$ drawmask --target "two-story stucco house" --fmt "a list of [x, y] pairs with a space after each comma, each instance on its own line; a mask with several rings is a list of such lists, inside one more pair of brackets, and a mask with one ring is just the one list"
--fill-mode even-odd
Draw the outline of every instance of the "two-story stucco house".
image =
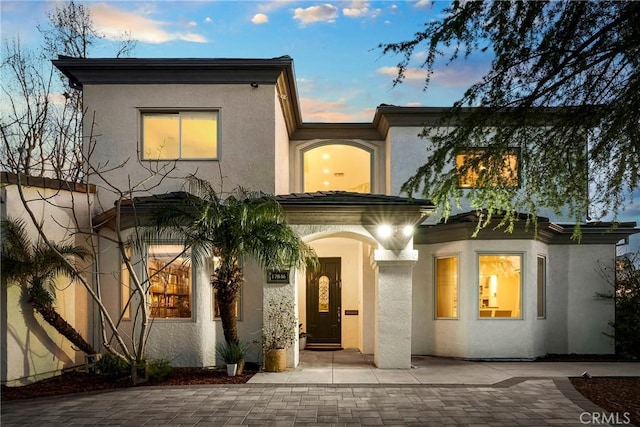
[[[585, 225], [580, 245], [570, 239], [574, 227], [560, 224], [562, 218], [541, 219], [538, 237], [520, 227], [510, 234], [488, 228], [472, 239], [477, 220], [473, 213], [459, 212], [444, 224], [431, 217], [434, 206], [427, 200], [405, 199], [399, 189], [429, 155], [428, 140], [417, 137], [424, 125], [438, 120], [442, 108], [379, 106], [371, 123], [304, 123], [301, 118], [292, 58], [284, 57], [267, 59], [60, 59], [53, 62], [82, 93], [86, 110], [85, 135], [96, 140], [91, 159], [102, 164], [128, 163], [123, 172], [110, 176], [110, 184], [122, 188], [145, 177], [144, 164], [172, 163], [178, 175], [196, 174], [216, 186], [249, 188], [277, 195], [296, 231], [315, 249], [321, 260], [321, 273], [307, 277], [304, 271], [292, 271], [287, 281], [274, 280], [248, 260], [245, 265], [246, 278], [238, 308], [239, 332], [243, 340], [252, 341], [260, 337], [263, 307], [283, 293], [295, 297], [300, 322], [309, 334], [309, 347], [354, 348], [372, 355], [380, 368], [410, 368], [411, 354], [468, 358], [529, 359], [549, 353], [614, 353], [613, 343], [605, 334], [614, 315], [613, 304], [593, 298], [596, 292], [607, 290], [607, 283], [597, 272], [598, 263], [614, 264], [615, 242], [638, 230], [626, 223], [611, 231], [607, 224]], [[153, 320], [148, 351], [150, 356], [166, 358], [179, 367], [216, 365], [215, 345], [223, 340], [210, 283], [210, 271], [175, 267], [175, 291], [149, 289]], [[122, 276], [114, 274], [101, 278], [107, 304], [119, 311], [123, 298]], [[120, 271], [119, 254], [106, 238], [101, 242], [101, 271]], [[175, 248], [168, 245], [149, 245], [146, 255], [150, 269], [169, 260]], [[97, 215], [108, 215], [114, 201], [110, 192], [101, 192], [99, 184], [95, 193]], [[159, 194], [183, 190], [181, 181], [168, 180], [151, 192]], [[298, 350], [290, 349], [290, 364], [297, 364]], [[114, 231], [104, 226], [105, 238]]]

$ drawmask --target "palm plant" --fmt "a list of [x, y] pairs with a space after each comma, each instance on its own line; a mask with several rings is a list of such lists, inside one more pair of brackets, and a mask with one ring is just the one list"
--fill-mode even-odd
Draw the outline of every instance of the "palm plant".
[[316, 265], [317, 258], [313, 249], [306, 245], [287, 223], [284, 212], [273, 196], [238, 188], [223, 198], [212, 187], [209, 183], [192, 175], [188, 178], [189, 192], [186, 202], [176, 206], [169, 206], [156, 213], [153, 219], [155, 234], [154, 238], [166, 238], [183, 242], [191, 251], [192, 263], [197, 264], [208, 257], [214, 256], [217, 261], [212, 280], [219, 308], [226, 343], [238, 343], [238, 336], [235, 309], [239, 289], [244, 278], [240, 262], [245, 257], [254, 258], [263, 268], [282, 269], [305, 265]]
[[2, 233], [3, 237], [1, 255], [2, 273], [7, 282], [18, 282], [26, 292], [28, 301], [34, 310], [41, 314], [44, 320], [52, 326], [79, 349], [87, 354], [95, 354], [96, 350], [83, 338], [81, 334], [62, 317], [55, 309], [55, 280], [58, 276], [63, 275], [73, 278], [78, 276], [78, 272], [68, 265], [65, 258], [76, 257], [83, 260], [88, 256], [88, 252], [83, 248], [69, 244], [53, 244], [49, 245], [41, 241], [36, 244], [32, 244], [27, 236], [24, 221], [8, 219], [2, 222]]

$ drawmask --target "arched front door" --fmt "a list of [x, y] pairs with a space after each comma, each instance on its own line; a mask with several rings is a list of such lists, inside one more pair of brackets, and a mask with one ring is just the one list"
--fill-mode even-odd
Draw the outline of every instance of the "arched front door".
[[341, 341], [341, 258], [320, 258], [320, 267], [318, 271], [307, 273], [307, 289], [306, 293], [307, 299], [306, 308], [307, 324], [307, 344], [308, 348], [319, 347], [340, 347]]

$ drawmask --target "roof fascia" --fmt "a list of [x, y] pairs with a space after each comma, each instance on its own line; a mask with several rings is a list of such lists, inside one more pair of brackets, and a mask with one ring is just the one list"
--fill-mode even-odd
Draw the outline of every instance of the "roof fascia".
[[291, 136], [291, 140], [333, 139], [355, 139], [380, 141], [384, 140], [384, 135], [380, 133], [379, 129], [375, 127], [370, 123], [302, 123]]
[[71, 58], [63, 57], [51, 62], [80, 89], [85, 84], [135, 84], [180, 83], [199, 84], [216, 83], [220, 84], [241, 83], [275, 84], [280, 74], [287, 71], [293, 74], [291, 57], [284, 57], [269, 59], [246, 59], [166, 58], [146, 58], [142, 59], [130, 58]]
[[418, 230], [414, 239], [416, 244], [429, 244], [465, 240], [537, 240], [550, 245], [565, 244], [614, 244], [630, 235], [640, 232], [635, 223], [624, 223], [614, 227], [610, 224], [596, 227], [588, 225], [581, 226], [582, 237], [579, 242], [571, 237], [576, 226], [563, 226], [548, 222], [539, 224], [537, 237], [535, 237], [532, 227], [526, 228], [524, 224], [516, 224], [512, 233], [506, 232], [502, 229], [494, 229], [496, 223], [480, 230], [477, 236], [473, 236], [476, 230], [477, 222], [467, 222], [465, 223], [443, 223], [435, 225], [421, 226]]
[[23, 174], [17, 174], [9, 172], [0, 172], [0, 183], [4, 185], [20, 185], [28, 187], [34, 187], [46, 189], [61, 190], [84, 193], [96, 193], [96, 186], [93, 184], [86, 184], [52, 178], [31, 176]]

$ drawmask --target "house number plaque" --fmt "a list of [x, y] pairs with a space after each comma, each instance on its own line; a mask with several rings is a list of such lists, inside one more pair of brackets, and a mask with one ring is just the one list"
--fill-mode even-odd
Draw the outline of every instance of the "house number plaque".
[[289, 276], [289, 271], [285, 270], [271, 270], [268, 272], [267, 283], [289, 284], [290, 283]]

